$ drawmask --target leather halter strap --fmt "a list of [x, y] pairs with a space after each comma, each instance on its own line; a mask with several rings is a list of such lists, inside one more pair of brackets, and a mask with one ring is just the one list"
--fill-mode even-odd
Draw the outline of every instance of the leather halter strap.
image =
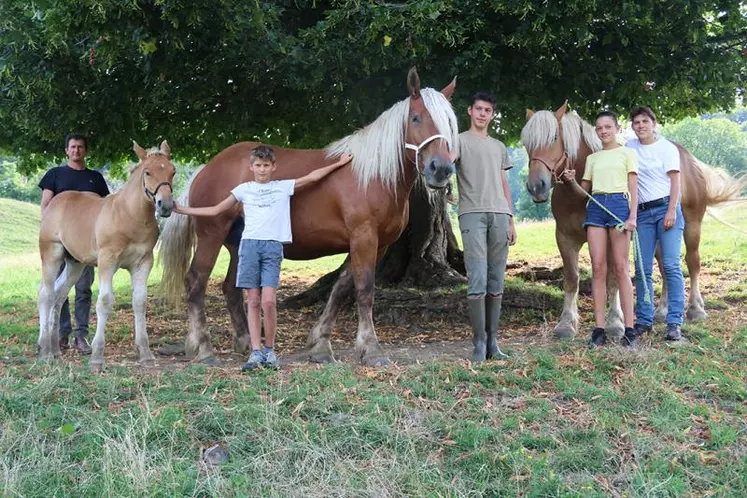
[[564, 151], [562, 155], [554, 162], [552, 166], [542, 158], [534, 156], [530, 156], [530, 161], [537, 161], [544, 165], [551, 174], [553, 178], [555, 184], [559, 184], [564, 182], [560, 178], [563, 172], [567, 169], [569, 160], [567, 153]]
[[162, 186], [168, 186], [173, 194], [173, 188], [170, 182], [162, 182], [158, 184], [154, 191], [148, 189], [145, 183], [145, 174], [143, 174], [143, 188], [146, 195], [151, 201], [155, 206], [156, 202], [156, 196], [158, 192]]

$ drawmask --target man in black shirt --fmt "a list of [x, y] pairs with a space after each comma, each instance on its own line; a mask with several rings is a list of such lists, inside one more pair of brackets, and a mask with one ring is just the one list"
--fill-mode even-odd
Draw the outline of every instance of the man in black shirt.
[[[87, 168], [85, 162], [88, 146], [86, 136], [79, 134], [69, 134], [65, 140], [65, 151], [69, 162], [65, 165], [53, 168], [44, 175], [39, 184], [42, 191], [41, 209], [42, 215], [53, 197], [64, 191], [79, 191], [92, 192], [104, 197], [109, 194], [109, 189], [101, 173]], [[92, 266], [87, 266], [75, 286], [75, 319], [76, 323], [75, 334], [75, 345], [80, 354], [86, 355], [91, 354], [91, 348], [86, 338], [88, 332], [88, 328], [91, 304], [91, 288], [94, 278], [94, 270]], [[69, 337], [72, 331], [72, 326], [68, 300], [66, 299], [62, 306], [60, 314], [60, 349], [69, 349]]]

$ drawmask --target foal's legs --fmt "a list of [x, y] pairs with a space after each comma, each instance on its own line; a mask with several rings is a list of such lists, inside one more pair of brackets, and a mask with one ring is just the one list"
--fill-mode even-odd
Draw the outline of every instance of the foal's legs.
[[698, 218], [694, 219], [686, 217], [686, 221], [684, 233], [684, 238], [686, 249], [686, 261], [690, 278], [690, 290], [689, 301], [685, 316], [689, 320], [701, 320], [706, 318], [707, 314], [704, 308], [704, 300], [701, 294], [699, 286], [699, 276], [701, 268], [700, 260], [699, 247], [701, 232], [702, 215]]
[[40, 333], [38, 343], [38, 356], [40, 360], [47, 360], [61, 356], [59, 345], [59, 315], [61, 306], [70, 290], [80, 276], [85, 266], [71, 259], [66, 260], [63, 272], [57, 275], [63, 259], [64, 249], [60, 243], [46, 252], [42, 259], [42, 283], [39, 290], [38, 305], [40, 324]]
[[138, 361], [141, 365], [148, 367], [154, 366], [155, 359], [150, 349], [146, 325], [147, 280], [153, 263], [153, 258], [152, 253], [148, 253], [138, 265], [130, 269], [132, 292], [132, 305], [134, 314], [135, 326], [135, 342]]
[[223, 238], [204, 236], [198, 239], [197, 247], [189, 270], [185, 279], [185, 283], [187, 295], [189, 330], [185, 343], [186, 356], [194, 361], [216, 366], [220, 366], [221, 362], [215, 357], [205, 315], [205, 296], [208, 279], [217, 259]]
[[106, 259], [99, 257], [99, 293], [96, 305], [97, 319], [97, 323], [96, 332], [92, 342], [92, 353], [89, 362], [89, 368], [95, 371], [101, 369], [104, 363], [105, 328], [108, 316], [113, 306], [114, 297], [112, 287], [112, 282], [113, 276], [118, 268], [115, 264], [106, 262]]
[[577, 301], [579, 284], [579, 264], [578, 262], [579, 252], [584, 240], [575, 239], [572, 234], [568, 234], [560, 231], [556, 224], [556, 241], [563, 261], [564, 289], [564, 300], [563, 309], [559, 321], [554, 330], [554, 334], [556, 338], [569, 338], [574, 336], [577, 330], [579, 318]]
[[225, 245], [230, 255], [230, 261], [226, 277], [222, 285], [222, 289], [230, 316], [234, 331], [233, 338], [233, 343], [234, 351], [238, 353], [244, 353], [250, 350], [250, 341], [248, 331], [248, 327], [247, 314], [242, 294], [242, 290], [236, 287], [236, 283], [238, 260], [238, 249], [235, 245]]
[[310, 355], [309, 360], [317, 363], [329, 363], [334, 361], [334, 357], [329, 338], [337, 316], [346, 298], [352, 290], [354, 285], [352, 272], [350, 270], [350, 258], [348, 258], [344, 264], [344, 268], [333, 287], [322, 315], [309, 334], [307, 341], [307, 345]]

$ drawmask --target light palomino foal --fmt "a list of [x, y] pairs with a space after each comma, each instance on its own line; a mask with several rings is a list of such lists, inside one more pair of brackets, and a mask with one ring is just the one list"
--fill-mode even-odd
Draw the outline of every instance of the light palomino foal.
[[[141, 162], [131, 169], [128, 181], [120, 191], [104, 198], [85, 192], [64, 192], [54, 197], [43, 214], [39, 239], [39, 246], [42, 263], [42, 279], [38, 299], [40, 330], [38, 345], [38, 359], [49, 360], [60, 356], [59, 338], [59, 317], [62, 304], [86, 265], [96, 265], [99, 269], [99, 296], [96, 304], [97, 324], [89, 367], [96, 371], [104, 365], [104, 329], [113, 304], [112, 277], [119, 268], [126, 268], [131, 274], [132, 302], [135, 320], [135, 340], [139, 364], [152, 367], [155, 358], [150, 350], [145, 321], [148, 276], [153, 264], [153, 249], [160, 234], [155, 216], [169, 217], [173, 211], [172, 186], [175, 169], [170, 160], [172, 151], [164, 140], [159, 147], [146, 151], [135, 142], [133, 148]], [[64, 261], [64, 271], [57, 276]]]

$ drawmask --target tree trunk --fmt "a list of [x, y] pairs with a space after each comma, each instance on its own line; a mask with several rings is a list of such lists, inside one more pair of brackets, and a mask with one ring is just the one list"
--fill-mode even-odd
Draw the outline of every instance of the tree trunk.
[[[466, 282], [463, 254], [459, 248], [452, 228], [444, 191], [430, 191], [418, 181], [410, 194], [410, 208], [408, 225], [396, 242], [389, 247], [376, 269], [376, 281], [378, 285], [393, 286], [397, 285], [430, 288], [442, 286], [451, 286]], [[343, 267], [348, 262], [349, 256], [340, 268], [320, 278], [308, 290], [284, 300], [284, 305], [290, 307], [303, 307], [328, 298], [331, 289]]]

